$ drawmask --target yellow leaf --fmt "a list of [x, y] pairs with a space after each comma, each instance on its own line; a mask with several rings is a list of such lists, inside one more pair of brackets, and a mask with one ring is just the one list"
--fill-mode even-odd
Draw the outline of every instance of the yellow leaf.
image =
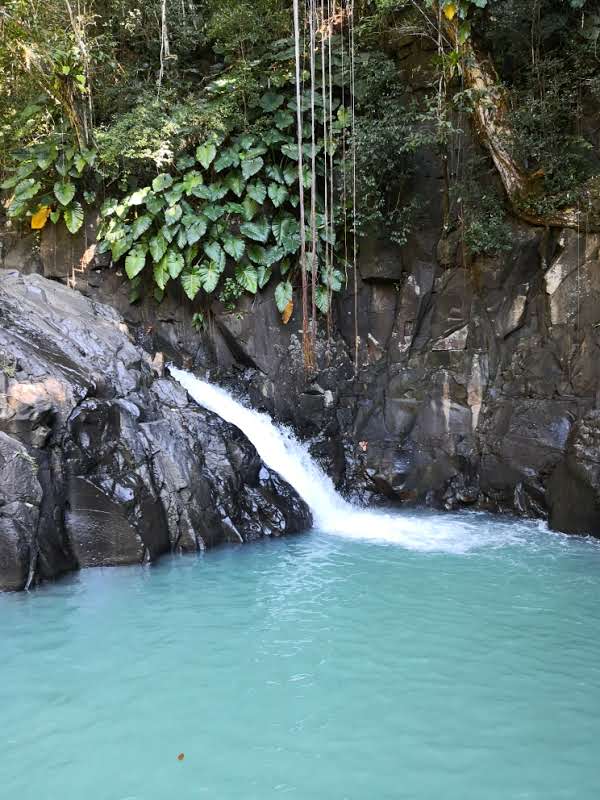
[[455, 16], [457, 12], [457, 4], [451, 2], [445, 5], [443, 10], [445, 15], [448, 20], [452, 20]]
[[33, 215], [31, 219], [31, 229], [38, 230], [44, 228], [44, 227], [51, 212], [51, 208], [48, 206], [41, 206]]
[[287, 304], [282, 314], [282, 320], [283, 324], [287, 324], [292, 316], [293, 310], [293, 301], [294, 300], [290, 299]]

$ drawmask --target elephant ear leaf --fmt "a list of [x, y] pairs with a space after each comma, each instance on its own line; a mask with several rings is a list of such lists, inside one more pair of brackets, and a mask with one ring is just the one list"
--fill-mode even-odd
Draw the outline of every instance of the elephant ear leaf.
[[131, 249], [126, 258], [125, 263], [125, 270], [129, 280], [132, 280], [141, 272], [145, 265], [146, 259], [147, 247], [141, 244], [137, 244]]
[[211, 293], [216, 289], [221, 273], [219, 265], [214, 262], [210, 262], [204, 265], [199, 268], [199, 273], [201, 281], [202, 287], [207, 293]]
[[194, 267], [186, 271], [181, 275], [180, 280], [182, 286], [188, 298], [193, 301], [198, 293], [202, 285], [199, 268]]
[[208, 169], [210, 165], [214, 160], [217, 152], [216, 147], [212, 142], [208, 142], [199, 146], [196, 150], [196, 159], [201, 164], [204, 169]]
[[59, 202], [64, 206], [67, 206], [75, 196], [75, 185], [69, 181], [59, 181], [54, 184], [54, 193]]
[[259, 157], [244, 160], [241, 165], [242, 169], [242, 173], [245, 180], [247, 180], [261, 170], [264, 164], [262, 157], [258, 156]]
[[236, 270], [236, 280], [245, 290], [253, 294], [256, 293], [258, 286], [258, 275], [256, 269], [248, 263], [243, 265], [239, 265]]
[[84, 214], [83, 209], [80, 203], [75, 202], [65, 208], [63, 214], [64, 221], [67, 228], [71, 234], [75, 234], [81, 227], [84, 221]]
[[259, 289], [263, 289], [270, 279], [272, 271], [270, 267], [267, 267], [263, 265], [259, 265], [257, 269], [258, 281], [258, 285]]
[[268, 190], [268, 194], [274, 206], [277, 208], [282, 205], [288, 196], [288, 192], [286, 188], [274, 182], [269, 184]]
[[316, 292], [315, 301], [317, 307], [321, 313], [326, 314], [329, 309], [329, 291], [327, 287], [321, 284], [317, 288]]
[[251, 239], [258, 242], [265, 243], [269, 237], [270, 227], [269, 221], [266, 218], [262, 217], [259, 219], [242, 223], [240, 230], [242, 234]]
[[285, 281], [279, 283], [275, 290], [275, 301], [279, 312], [283, 314], [287, 306], [292, 300], [293, 292], [291, 283], [289, 281]]
[[244, 240], [233, 236], [227, 236], [224, 241], [223, 248], [225, 252], [237, 261], [241, 259], [245, 251], [245, 244]]

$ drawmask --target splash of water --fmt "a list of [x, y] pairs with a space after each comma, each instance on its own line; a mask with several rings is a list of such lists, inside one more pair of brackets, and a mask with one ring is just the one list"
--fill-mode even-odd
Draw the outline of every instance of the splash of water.
[[440, 516], [417, 512], [388, 513], [383, 511], [357, 508], [343, 498], [336, 490], [334, 484], [312, 457], [306, 445], [299, 442], [290, 430], [274, 423], [270, 416], [247, 407], [235, 399], [224, 389], [202, 380], [186, 371], [170, 366], [171, 374], [198, 404], [239, 428], [253, 444], [264, 462], [292, 486], [311, 509], [315, 526], [323, 531], [350, 538], [367, 539], [397, 544], [416, 550], [462, 553], [484, 546], [495, 547], [518, 543], [530, 538], [533, 532], [539, 533], [539, 525], [515, 520], [493, 520], [482, 514], [448, 514], [440, 524]]

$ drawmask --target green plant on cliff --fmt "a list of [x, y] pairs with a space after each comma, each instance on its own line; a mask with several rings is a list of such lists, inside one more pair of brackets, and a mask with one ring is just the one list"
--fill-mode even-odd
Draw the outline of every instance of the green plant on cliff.
[[[300, 227], [296, 210], [299, 203], [298, 154], [294, 131], [295, 103], [287, 40], [276, 45], [276, 55], [262, 93], [245, 94], [245, 116], [238, 120], [237, 130], [217, 129], [191, 152], [181, 153], [171, 171], [158, 173], [151, 182], [121, 197], [106, 200], [102, 207], [103, 222], [99, 232], [101, 250], [110, 251], [113, 262], [123, 261], [127, 276], [132, 283], [132, 299], [137, 299], [148, 285], [145, 276], [150, 273], [156, 299], [160, 301], [168, 284], [177, 280], [191, 301], [201, 292], [211, 295], [218, 292], [229, 308], [244, 291], [254, 295], [272, 279], [279, 281], [274, 300], [282, 314], [291, 301], [289, 290], [297, 274], [300, 243]], [[320, 194], [317, 198], [317, 236], [318, 308], [328, 310], [330, 294], [343, 286], [343, 272], [324, 258], [325, 244], [334, 245], [336, 237], [331, 221], [325, 222], [323, 200]], [[336, 140], [344, 134], [344, 125], [338, 121], [325, 143], [321, 135], [315, 145], [318, 181], [324, 172], [325, 146], [332, 153], [337, 147]], [[207, 87], [207, 109], [214, 108], [222, 96], [230, 96], [232, 76], [226, 73]], [[302, 177], [303, 191], [311, 190], [312, 174], [306, 165]], [[312, 144], [303, 145], [304, 157], [310, 158]], [[312, 233], [308, 225], [304, 234], [310, 242]], [[306, 92], [303, 101], [310, 102]]]
[[10, 219], [28, 219], [32, 229], [42, 229], [48, 221], [57, 224], [61, 219], [73, 235], [80, 229], [84, 221], [84, 206], [95, 201], [94, 185], [96, 178], [94, 170], [96, 151], [91, 148], [78, 148], [75, 143], [66, 143], [59, 134], [50, 134], [45, 139], [14, 154], [16, 165], [11, 175], [0, 185], [9, 195], [7, 214]]

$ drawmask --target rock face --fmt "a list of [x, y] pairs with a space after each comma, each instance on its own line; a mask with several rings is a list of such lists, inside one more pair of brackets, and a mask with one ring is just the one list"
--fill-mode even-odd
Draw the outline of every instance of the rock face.
[[[354, 298], [351, 286], [336, 303], [330, 339], [323, 329], [318, 344], [318, 371], [310, 378], [302, 370], [299, 308], [287, 326], [282, 326], [269, 288], [255, 298], [245, 297], [234, 314], [213, 302], [210, 327], [203, 332], [193, 330], [190, 307], [175, 289], [159, 307], [150, 300], [132, 307], [127, 304], [126, 285], [118, 270], [96, 264], [78, 274], [77, 286], [90, 297], [115, 304], [140, 342], [150, 351], [160, 350], [213, 371], [213, 378], [246, 391], [254, 405], [293, 425], [346, 494], [365, 500], [424, 504], [447, 509], [469, 506], [549, 518], [551, 526], [562, 531], [600, 535], [600, 474], [597, 455], [600, 396], [600, 236], [572, 231], [551, 232], [514, 222], [511, 251], [495, 256], [481, 256], [463, 264], [451, 237], [439, 240], [429, 228], [415, 235], [400, 255], [386, 244], [379, 257], [377, 240], [371, 241], [362, 255], [357, 285], [359, 368], [354, 375]], [[132, 412], [119, 405], [119, 420], [110, 422], [127, 430]], [[109, 419], [99, 404], [83, 411], [88, 419]], [[162, 384], [154, 380], [153, 396]], [[145, 418], [136, 424], [147, 431]], [[122, 398], [134, 389], [120, 389]]]
[[278, 535], [304, 529], [311, 525], [310, 512], [294, 491], [263, 464], [254, 448], [238, 430], [190, 402], [181, 386], [156, 372], [149, 355], [133, 344], [117, 312], [41, 276], [2, 271], [0, 275], [0, 589], [20, 589], [83, 566], [135, 563], [151, 560], [168, 551], [193, 551], [225, 541], [246, 541], [268, 534]]

